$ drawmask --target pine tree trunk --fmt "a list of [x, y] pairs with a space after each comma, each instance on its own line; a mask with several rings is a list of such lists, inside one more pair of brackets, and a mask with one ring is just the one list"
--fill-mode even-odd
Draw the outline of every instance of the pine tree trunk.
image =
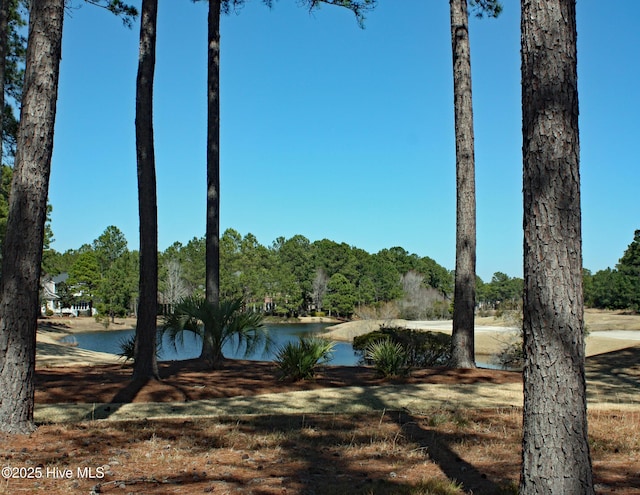
[[[208, 121], [207, 144], [207, 195], [206, 206], [207, 210], [206, 221], [206, 298], [208, 302], [215, 305], [219, 305], [219, 286], [220, 260], [219, 237], [220, 201], [220, 162], [219, 157], [220, 131], [219, 69], [220, 57], [220, 0], [210, 0], [208, 15]], [[214, 350], [211, 346], [209, 340], [204, 338], [201, 358], [210, 361], [214, 358]]]
[[200, 359], [210, 363], [214, 362], [214, 348], [213, 341], [209, 333], [207, 333], [205, 328], [205, 333], [203, 334], [202, 351], [201, 349]]
[[138, 379], [159, 379], [156, 354], [158, 272], [157, 207], [153, 122], [153, 90], [158, 0], [143, 0], [141, 11], [140, 50], [137, 83], [136, 114], [136, 140], [138, 179], [138, 193], [140, 228], [140, 261], [139, 300], [133, 378]]
[[451, 28], [453, 61], [456, 155], [456, 188], [457, 194], [456, 217], [456, 258], [451, 366], [458, 368], [475, 368], [474, 322], [476, 267], [476, 213], [474, 145], [470, 49], [469, 41], [467, 0], [450, 0]]
[[39, 302], [40, 276], [55, 120], [64, 9], [64, 0], [32, 0], [31, 4], [23, 96], [5, 242], [3, 247], [2, 276], [0, 283], [0, 431], [12, 433], [26, 433], [33, 430], [35, 347]]
[[587, 430], [582, 274], [576, 31], [575, 0], [522, 0], [522, 76], [524, 207], [524, 410], [523, 458], [520, 491], [522, 495], [537, 494], [587, 495], [594, 493]]
[[208, 122], [207, 145], [207, 212], [206, 235], [206, 298], [210, 303], [219, 304], [219, 228], [220, 206], [220, 162], [219, 157], [220, 131], [219, 69], [220, 55], [220, 0], [211, 0], [209, 4], [208, 23]]

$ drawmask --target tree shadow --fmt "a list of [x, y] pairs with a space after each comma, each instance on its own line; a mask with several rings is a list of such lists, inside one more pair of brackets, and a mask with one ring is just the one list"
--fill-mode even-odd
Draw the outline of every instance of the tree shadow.
[[[435, 429], [427, 430], [422, 427], [420, 418], [405, 408], [404, 410], [391, 413], [396, 422], [413, 441], [418, 443], [420, 449], [425, 449], [432, 461], [436, 463], [449, 480], [456, 481], [462, 485], [462, 489], [468, 493], [499, 493], [500, 486], [488, 478], [486, 474], [480, 471], [473, 465], [463, 459], [452, 447], [455, 443], [459, 443], [462, 435], [454, 433], [450, 434], [440, 432]], [[384, 401], [379, 401], [376, 408], [384, 411]]]
[[624, 349], [589, 357], [586, 361], [586, 375], [589, 383], [587, 388], [588, 398], [605, 398], [607, 402], [615, 402], [624, 398], [624, 402], [640, 402], [640, 344], [636, 346]]

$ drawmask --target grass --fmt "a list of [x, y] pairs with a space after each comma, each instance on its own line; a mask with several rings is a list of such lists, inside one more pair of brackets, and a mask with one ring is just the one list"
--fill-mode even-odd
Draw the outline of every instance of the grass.
[[[73, 479], [0, 479], [0, 494], [43, 493], [58, 495], [74, 493], [189, 494], [196, 493], [271, 494], [426, 495], [505, 495], [516, 493], [520, 468], [521, 412], [519, 408], [483, 410], [435, 410], [423, 415], [389, 412], [379, 413], [289, 415], [112, 422], [90, 422], [73, 425], [43, 425], [29, 437], [0, 437], [0, 466], [72, 469]], [[589, 416], [591, 446], [598, 493], [640, 495], [640, 412], [594, 411]], [[104, 470], [104, 478], [86, 479], [77, 477], [77, 469], [85, 467]]]

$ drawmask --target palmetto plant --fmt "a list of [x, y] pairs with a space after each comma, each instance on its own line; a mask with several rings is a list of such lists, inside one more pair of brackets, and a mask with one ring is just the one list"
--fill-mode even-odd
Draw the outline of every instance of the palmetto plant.
[[275, 361], [279, 369], [283, 379], [288, 378], [295, 381], [303, 379], [309, 379], [313, 376], [318, 365], [328, 362], [331, 358], [335, 343], [326, 339], [314, 337], [306, 338], [301, 338], [296, 342], [289, 342], [279, 348], [276, 355]]
[[198, 335], [202, 338], [203, 346], [200, 358], [205, 360], [214, 368], [219, 368], [224, 360], [223, 347], [226, 343], [235, 341], [238, 349], [245, 349], [246, 356], [262, 347], [266, 351], [270, 347], [271, 343], [267, 330], [263, 327], [261, 314], [242, 311], [243, 304], [241, 298], [221, 301], [218, 305], [209, 302], [203, 297], [189, 297], [184, 299], [175, 306], [173, 313], [166, 317], [162, 329], [162, 335], [166, 334], [173, 345], [182, 344], [185, 332], [191, 332]]
[[407, 354], [404, 348], [400, 343], [392, 341], [391, 339], [387, 338], [372, 342], [366, 347], [366, 359], [372, 361], [375, 368], [385, 378], [403, 375], [408, 373], [407, 358]]

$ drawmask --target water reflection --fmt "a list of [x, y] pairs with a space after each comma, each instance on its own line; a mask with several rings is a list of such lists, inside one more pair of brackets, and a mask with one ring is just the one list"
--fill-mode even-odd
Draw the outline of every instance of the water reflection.
[[[272, 361], [279, 347], [289, 342], [295, 342], [300, 337], [309, 337], [321, 333], [330, 325], [318, 323], [316, 324], [273, 324], [265, 325], [274, 344], [270, 350], [265, 353], [261, 350], [245, 357], [244, 348], [237, 349], [237, 342], [231, 342], [223, 347], [224, 355], [229, 358]], [[75, 334], [66, 338], [81, 348], [96, 351], [117, 354], [121, 352], [120, 343], [134, 335], [134, 330], [108, 330], [104, 331]], [[159, 360], [180, 360], [196, 358], [200, 355], [201, 347], [201, 341], [200, 337], [190, 332], [184, 332], [182, 342], [178, 342], [175, 348], [165, 335], [159, 356]], [[337, 365], [356, 365], [358, 360], [350, 343], [337, 341], [330, 364]]]

